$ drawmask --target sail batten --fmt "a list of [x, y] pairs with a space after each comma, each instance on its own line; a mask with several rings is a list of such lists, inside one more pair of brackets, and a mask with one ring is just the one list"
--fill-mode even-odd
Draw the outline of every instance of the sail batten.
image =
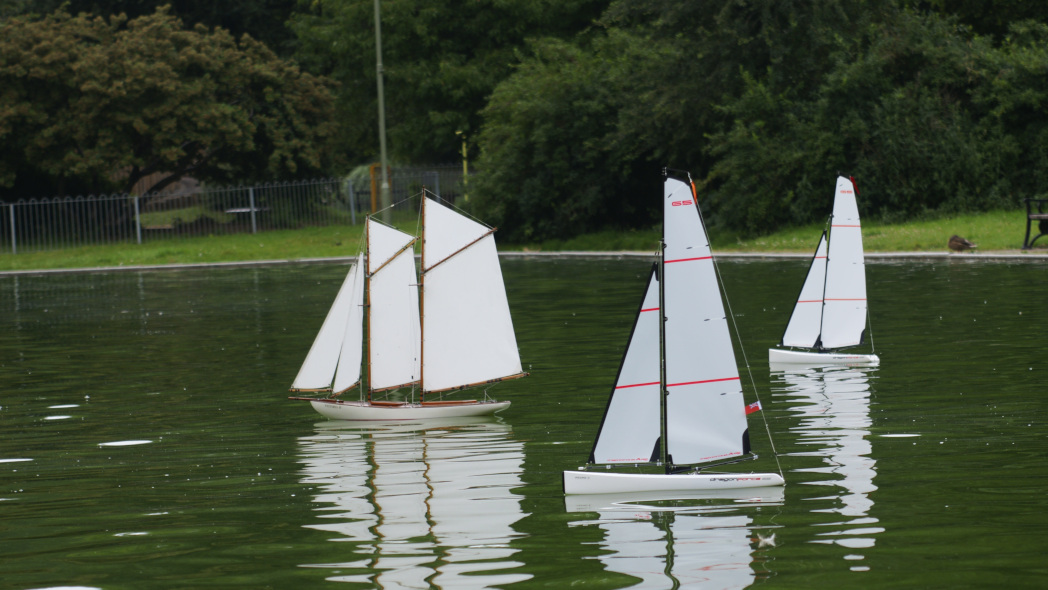
[[447, 261], [456, 255], [472, 246], [488, 235], [492, 234], [496, 231], [494, 228], [490, 228], [487, 232], [477, 238], [469, 243], [463, 246], [458, 250], [450, 254], [444, 258], [432, 264], [424, 264], [423, 274]]
[[462, 390], [487, 385], [493, 385], [505, 381], [512, 380], [529, 376], [529, 373], [525, 372], [473, 383], [469, 383], [458, 386], [451, 387], [443, 389], [427, 389], [423, 391], [428, 394], [436, 394]]

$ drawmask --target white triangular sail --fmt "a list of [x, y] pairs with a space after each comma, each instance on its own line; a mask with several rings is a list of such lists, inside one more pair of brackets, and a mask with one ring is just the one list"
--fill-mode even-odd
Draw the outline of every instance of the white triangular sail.
[[[344, 343], [355, 338], [357, 343], [356, 359], [357, 375], [346, 387], [351, 387], [359, 377], [360, 358], [359, 345], [362, 335], [359, 312], [362, 300], [363, 267], [359, 259], [357, 263], [349, 270], [329, 311], [291, 387], [292, 391], [323, 391], [331, 389], [337, 366], [342, 362], [340, 358], [345, 355], [347, 365], [352, 365], [352, 351], [343, 351]], [[354, 309], [357, 310], [356, 323], [351, 319]], [[335, 390], [341, 391], [336, 383]], [[347, 373], [346, 378], [352, 377]]]
[[364, 282], [364, 256], [360, 254], [354, 267], [353, 290], [349, 302], [348, 318], [339, 356], [338, 364], [333, 385], [333, 392], [342, 393], [358, 384], [361, 377], [363, 349]]
[[659, 287], [657, 273], [653, 268], [645, 295], [637, 316], [594, 447], [590, 462], [599, 464], [640, 463], [659, 460], [656, 445], [660, 435], [660, 409], [659, 392], [660, 380]]
[[744, 444], [747, 427], [742, 389], [711, 251], [691, 185], [668, 177], [665, 182], [664, 221], [663, 300], [665, 323], [666, 427], [668, 461], [674, 464], [693, 464], [738, 457], [749, 451]]
[[370, 363], [369, 383], [372, 390], [384, 390], [412, 384], [419, 380], [420, 360], [420, 327], [418, 289], [413, 250], [410, 246], [414, 239], [411, 235], [381, 224], [369, 218], [367, 223], [369, 288], [368, 299], [369, 311], [368, 347]]
[[523, 374], [492, 230], [427, 197], [423, 207], [423, 358], [423, 392], [440, 391], [488, 382]]
[[821, 339], [823, 348], [831, 349], [861, 344], [867, 320], [867, 308], [865, 271], [861, 229], [855, 194], [854, 184], [847, 178], [838, 176], [830, 232], [825, 287]]
[[826, 266], [826, 234], [824, 231], [821, 236], [804, 283], [781, 342], [784, 346], [814, 348], [819, 338], [822, 322], [823, 300], [823, 294], [825, 286]]

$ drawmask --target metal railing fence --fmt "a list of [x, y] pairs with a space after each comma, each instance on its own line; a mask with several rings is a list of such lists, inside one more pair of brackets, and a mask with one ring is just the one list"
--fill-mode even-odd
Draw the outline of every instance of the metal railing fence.
[[[177, 189], [139, 195], [127, 194], [30, 199], [0, 204], [0, 253], [41, 251], [109, 243], [139, 244], [155, 240], [320, 226], [357, 224], [372, 207], [372, 181], [366, 174], [347, 177], [269, 183], [251, 186], [211, 187], [183, 181]], [[423, 187], [453, 202], [462, 191], [462, 169], [458, 166], [392, 168], [390, 178], [393, 201], [398, 203], [417, 195]]]

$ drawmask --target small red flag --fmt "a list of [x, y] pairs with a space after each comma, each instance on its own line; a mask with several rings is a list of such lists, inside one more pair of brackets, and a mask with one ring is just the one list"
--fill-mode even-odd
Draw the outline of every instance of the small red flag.
[[746, 406], [746, 415], [748, 415], [761, 410], [761, 406], [760, 401], [756, 401]]

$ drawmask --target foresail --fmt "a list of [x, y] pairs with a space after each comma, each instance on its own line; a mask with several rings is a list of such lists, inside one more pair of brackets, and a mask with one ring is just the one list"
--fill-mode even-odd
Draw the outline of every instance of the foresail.
[[664, 223], [663, 301], [665, 320], [665, 365], [667, 396], [666, 422], [667, 450], [670, 462], [680, 465], [693, 464], [737, 457], [748, 451], [744, 443], [747, 428], [741, 385], [711, 251], [692, 188], [688, 183], [668, 177], [665, 182]]
[[410, 245], [415, 238], [407, 234], [368, 219], [368, 240], [369, 244], [368, 269], [370, 274], [368, 347], [370, 363], [369, 385], [372, 390], [390, 389], [415, 383], [419, 380], [420, 360], [420, 328], [417, 278], [413, 250]]
[[866, 324], [867, 310], [864, 258], [860, 223], [853, 182], [846, 178], [838, 176], [830, 231], [822, 333], [822, 348], [831, 349], [860, 344]]
[[[331, 389], [343, 341], [346, 335], [352, 302], [352, 297], [357, 279], [362, 276], [363, 269], [359, 263], [350, 268], [322, 325], [291, 387], [291, 391], [322, 391]], [[357, 360], [358, 366], [360, 361], [359, 356]]]
[[501, 270], [491, 229], [427, 198], [424, 208], [423, 271], [423, 391], [440, 391], [493, 381], [523, 374]]
[[601, 464], [653, 462], [659, 459], [657, 444], [660, 434], [659, 415], [660, 411], [659, 390], [660, 381], [659, 350], [659, 289], [657, 273], [653, 267], [645, 295], [637, 315], [589, 462]]
[[810, 265], [809, 270], [781, 342], [784, 346], [811, 348], [815, 347], [820, 335], [826, 272], [826, 233], [823, 232]]
[[354, 267], [353, 288], [348, 306], [348, 318], [340, 351], [333, 387], [333, 392], [342, 393], [360, 382], [362, 362], [363, 347], [364, 281], [364, 256], [360, 254]]

